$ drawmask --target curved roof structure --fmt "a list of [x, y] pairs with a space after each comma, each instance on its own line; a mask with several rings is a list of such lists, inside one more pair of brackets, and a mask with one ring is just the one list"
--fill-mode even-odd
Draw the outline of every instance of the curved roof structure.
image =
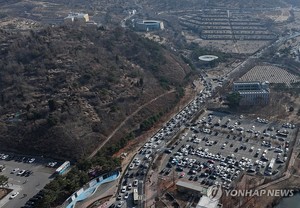
[[208, 62], [212, 61], [216, 59], [218, 59], [218, 57], [214, 55], [202, 55], [204, 56], [200, 56], [199, 59], [199, 60], [203, 61], [207, 61]]

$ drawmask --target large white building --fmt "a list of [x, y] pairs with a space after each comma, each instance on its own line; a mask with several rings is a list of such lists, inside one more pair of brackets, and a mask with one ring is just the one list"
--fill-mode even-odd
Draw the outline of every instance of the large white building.
[[233, 85], [233, 91], [239, 93], [241, 97], [240, 105], [265, 105], [269, 103], [270, 95], [269, 83], [268, 81], [262, 82], [254, 81], [252, 82], [234, 82]]
[[139, 31], [149, 31], [158, 30], [162, 30], [164, 29], [164, 25], [162, 21], [152, 20], [135, 20], [134, 23], [134, 28]]

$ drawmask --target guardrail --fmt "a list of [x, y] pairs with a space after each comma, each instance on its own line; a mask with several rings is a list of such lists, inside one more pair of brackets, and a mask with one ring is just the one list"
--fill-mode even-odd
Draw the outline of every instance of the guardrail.
[[63, 204], [62, 207], [69, 208], [74, 208], [76, 203], [84, 200], [92, 196], [97, 190], [100, 185], [111, 182], [119, 178], [120, 174], [120, 171], [113, 171], [115, 172], [108, 173], [94, 179], [89, 182], [84, 186], [80, 189], [72, 194]]

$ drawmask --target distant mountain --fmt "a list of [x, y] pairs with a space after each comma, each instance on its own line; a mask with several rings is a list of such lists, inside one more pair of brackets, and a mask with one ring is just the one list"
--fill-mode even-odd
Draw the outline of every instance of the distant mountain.
[[[179, 1], [163, 0], [147, 0], [149, 1], [145, 1], [145, 3], [152, 6], [160, 11], [173, 10], [187, 10], [187, 9], [191, 10], [196, 9], [219, 8], [228, 9], [251, 8], [271, 8], [283, 6], [286, 6], [284, 2], [279, 0], [263, 0], [265, 1], [257, 0], [217, 0], [213, 1], [205, 0], [198, 1], [200, 0], [183, 0]], [[294, 0], [290, 0], [288, 1], [292, 1]]]

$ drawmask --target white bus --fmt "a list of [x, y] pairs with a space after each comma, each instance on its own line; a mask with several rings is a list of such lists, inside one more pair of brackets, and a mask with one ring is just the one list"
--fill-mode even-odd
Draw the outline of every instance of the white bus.
[[70, 166], [70, 161], [65, 161], [61, 166], [56, 169], [55, 173], [59, 175], [62, 175]]
[[133, 190], [133, 200], [135, 205], [137, 205], [139, 200], [138, 190], [139, 189], [135, 188]]

